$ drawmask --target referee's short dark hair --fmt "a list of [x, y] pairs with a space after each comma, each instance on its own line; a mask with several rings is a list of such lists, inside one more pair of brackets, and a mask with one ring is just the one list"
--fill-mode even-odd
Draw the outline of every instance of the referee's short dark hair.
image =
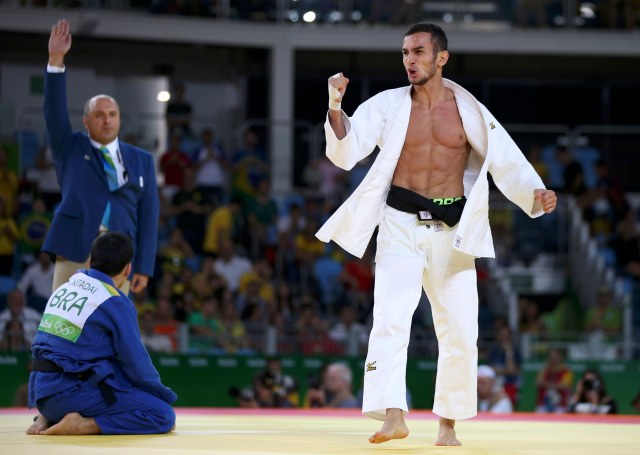
[[115, 232], [108, 232], [97, 237], [94, 241], [91, 248], [90, 267], [102, 272], [111, 277], [118, 275], [133, 258], [133, 242], [127, 235]]

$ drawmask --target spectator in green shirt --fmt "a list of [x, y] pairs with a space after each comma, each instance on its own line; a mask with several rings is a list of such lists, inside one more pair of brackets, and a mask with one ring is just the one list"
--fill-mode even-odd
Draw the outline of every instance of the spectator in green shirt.
[[620, 308], [613, 306], [613, 293], [611, 289], [607, 287], [598, 289], [596, 305], [587, 312], [585, 324], [585, 329], [589, 332], [601, 332], [607, 335], [617, 334], [621, 333], [622, 327], [622, 316]]

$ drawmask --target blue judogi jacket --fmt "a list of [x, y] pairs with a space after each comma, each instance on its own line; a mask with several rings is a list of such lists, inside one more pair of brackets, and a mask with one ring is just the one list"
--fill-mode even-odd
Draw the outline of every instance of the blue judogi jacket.
[[142, 342], [136, 316], [136, 310], [131, 300], [115, 287], [112, 278], [99, 271], [91, 269], [79, 271], [55, 291], [49, 299], [32, 346], [33, 359], [49, 360], [61, 367], [65, 373], [45, 372], [32, 372], [29, 381], [29, 406], [34, 408], [37, 400], [62, 392], [77, 384], [81, 380], [73, 373], [92, 372], [87, 381], [97, 384], [103, 381], [112, 388], [123, 391], [134, 388], [146, 391], [170, 404], [178, 398], [172, 390], [162, 384], [159, 376]]

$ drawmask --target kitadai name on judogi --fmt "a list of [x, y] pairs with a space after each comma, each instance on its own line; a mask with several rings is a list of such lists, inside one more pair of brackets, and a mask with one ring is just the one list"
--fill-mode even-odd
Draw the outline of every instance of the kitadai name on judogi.
[[69, 282], [71, 285], [92, 293], [93, 295], [97, 290], [97, 288], [90, 283], [84, 280], [80, 279], [76, 279]]

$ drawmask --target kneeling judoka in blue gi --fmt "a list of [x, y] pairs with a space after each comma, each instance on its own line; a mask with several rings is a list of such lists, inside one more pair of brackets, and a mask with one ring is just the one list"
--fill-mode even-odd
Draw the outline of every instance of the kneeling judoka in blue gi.
[[152, 434], [169, 432], [175, 428], [175, 413], [170, 404], [177, 399], [177, 395], [161, 383], [159, 375], [142, 343], [134, 305], [118, 288], [130, 276], [133, 244], [127, 235], [110, 232], [97, 238], [91, 247], [90, 270], [80, 270], [64, 284], [55, 290], [49, 299], [32, 346], [33, 368], [29, 382], [29, 407], [37, 406], [39, 413], [26, 434], [65, 435], [106, 434]]

